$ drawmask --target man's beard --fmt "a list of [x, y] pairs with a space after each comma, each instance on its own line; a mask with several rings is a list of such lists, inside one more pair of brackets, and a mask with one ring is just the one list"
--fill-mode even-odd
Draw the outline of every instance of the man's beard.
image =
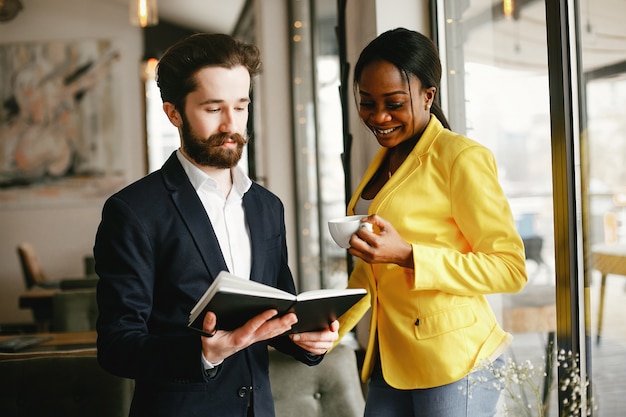
[[[199, 165], [204, 166], [209, 166], [222, 169], [226, 169], [234, 167], [238, 163], [242, 156], [244, 147], [247, 141], [243, 136], [237, 133], [217, 133], [205, 139], [198, 136], [193, 133], [187, 120], [184, 120], [181, 128], [183, 148], [186, 155]], [[235, 149], [226, 148], [221, 146], [229, 139], [232, 139], [237, 145]]]

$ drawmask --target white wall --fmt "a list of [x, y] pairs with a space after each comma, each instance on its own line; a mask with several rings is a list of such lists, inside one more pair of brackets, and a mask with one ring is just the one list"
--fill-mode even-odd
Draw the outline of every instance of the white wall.
[[263, 180], [262, 184], [276, 194], [282, 201], [285, 207], [285, 219], [288, 244], [289, 264], [293, 274], [297, 277], [297, 232], [296, 227], [295, 178], [291, 173], [293, 169], [293, 129], [291, 123], [292, 116], [290, 91], [291, 81], [289, 57], [289, 35], [287, 2], [283, 0], [255, 0], [255, 17], [256, 43], [260, 50], [263, 70], [255, 91], [258, 95], [254, 97], [255, 105], [255, 116], [259, 119], [255, 124], [255, 149], [259, 156], [258, 173]]
[[[122, 55], [116, 65], [122, 75], [116, 107], [122, 146], [121, 153], [129, 182], [144, 175], [144, 149], [143, 145], [141, 88], [139, 76], [139, 65], [142, 54], [142, 35], [140, 29], [129, 25], [127, 6], [94, 0], [23, 0], [24, 9], [13, 21], [0, 23], [0, 43], [29, 42], [60, 40], [74, 41], [84, 39], [111, 39]], [[18, 296], [25, 288], [15, 246], [22, 241], [28, 241], [35, 245], [42, 264], [50, 277], [79, 276], [83, 271], [83, 256], [91, 254], [96, 229], [99, 222], [103, 199], [95, 199], [77, 206], [56, 206], [52, 208], [24, 207], [0, 211], [0, 323], [31, 322], [32, 318], [30, 311], [18, 309]]]

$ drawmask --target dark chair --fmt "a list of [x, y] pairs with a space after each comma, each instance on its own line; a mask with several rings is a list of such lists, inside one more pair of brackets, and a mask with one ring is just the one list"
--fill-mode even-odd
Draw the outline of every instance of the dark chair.
[[529, 279], [528, 284], [533, 284], [535, 279], [540, 276], [552, 283], [554, 278], [552, 270], [548, 263], [546, 263], [542, 256], [544, 238], [538, 235], [530, 235], [528, 236], [522, 236], [525, 252], [525, 260], [534, 262], [536, 266], [531, 275], [529, 272]]
[[78, 332], [94, 330], [98, 314], [96, 298], [96, 291], [93, 287], [92, 289], [74, 290], [60, 291], [53, 296], [53, 314], [52, 327], [55, 332]]
[[30, 289], [36, 286], [44, 288], [58, 288], [60, 285], [60, 281], [53, 281], [49, 280], [40, 263], [36, 252], [33, 246], [30, 243], [24, 242], [17, 245], [17, 251], [21, 266], [26, 288]]
[[526, 236], [522, 238], [525, 250], [525, 256], [527, 260], [531, 260], [535, 262], [539, 267], [547, 265], [542, 258], [543, 240], [541, 236], [534, 235], [532, 236]]
[[[42, 290], [55, 294], [44, 297], [35, 296], [32, 300], [37, 300], [36, 304], [30, 305], [22, 305], [22, 299], [20, 299], [20, 308], [33, 308], [33, 315], [39, 331], [71, 331], [90, 330], [97, 314], [94, 310], [95, 302], [95, 290], [98, 280], [97, 274], [74, 278], [63, 278], [55, 280], [50, 280], [41, 265], [33, 245], [27, 242], [23, 242], [16, 247], [22, 269], [25, 285], [28, 291]], [[81, 294], [71, 294], [82, 289], [90, 290]]]
[[26, 288], [29, 289], [35, 287], [55, 289], [59, 288], [63, 290], [74, 289], [95, 288], [99, 277], [91, 271], [87, 271], [88, 258], [85, 258], [86, 270], [88, 274], [82, 277], [68, 278], [63, 278], [50, 280], [41, 265], [35, 249], [30, 243], [24, 242], [17, 246], [17, 250], [22, 270]]

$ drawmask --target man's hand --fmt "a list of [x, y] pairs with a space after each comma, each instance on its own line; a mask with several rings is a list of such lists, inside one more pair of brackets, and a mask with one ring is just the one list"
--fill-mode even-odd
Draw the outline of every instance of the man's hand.
[[322, 331], [314, 332], [309, 332], [294, 334], [290, 335], [291, 340], [300, 347], [315, 355], [321, 355], [326, 353], [333, 345], [338, 338], [339, 322], [335, 320], [330, 324], [328, 328]]
[[218, 363], [237, 352], [244, 349], [257, 342], [273, 338], [282, 334], [290, 330], [293, 325], [297, 322], [297, 318], [295, 314], [289, 313], [281, 317], [274, 317], [278, 314], [276, 310], [268, 310], [251, 319], [241, 327], [232, 331], [215, 331], [217, 319], [213, 312], [207, 312], [203, 321], [203, 331], [210, 334], [215, 334], [211, 337], [201, 337], [202, 343], [202, 352], [207, 361], [214, 363]]

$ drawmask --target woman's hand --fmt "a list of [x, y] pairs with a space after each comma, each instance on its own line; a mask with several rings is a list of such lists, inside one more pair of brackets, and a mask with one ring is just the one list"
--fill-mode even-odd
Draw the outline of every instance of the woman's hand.
[[374, 231], [369, 231], [366, 227], [361, 227], [351, 238], [349, 252], [352, 255], [360, 258], [366, 262], [371, 264], [380, 263], [393, 263], [403, 267], [413, 269], [414, 265], [413, 260], [412, 246], [402, 238], [391, 224], [380, 216], [375, 214], [363, 219], [362, 221], [372, 223]]

